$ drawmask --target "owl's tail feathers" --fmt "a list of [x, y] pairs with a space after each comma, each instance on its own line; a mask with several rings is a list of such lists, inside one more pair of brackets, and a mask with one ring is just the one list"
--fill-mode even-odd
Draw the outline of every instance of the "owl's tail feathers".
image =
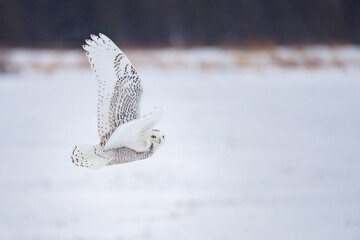
[[84, 144], [79, 144], [74, 147], [71, 155], [72, 163], [78, 166], [90, 168], [96, 170], [100, 168], [105, 166], [108, 162], [108, 160], [100, 155], [96, 153], [96, 146], [92, 145]]

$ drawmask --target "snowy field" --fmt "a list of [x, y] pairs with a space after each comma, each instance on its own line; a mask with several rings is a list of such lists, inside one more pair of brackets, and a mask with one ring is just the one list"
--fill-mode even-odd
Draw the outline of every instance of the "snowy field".
[[129, 51], [128, 56], [133, 59], [143, 79], [144, 94], [142, 112], [146, 113], [156, 106], [163, 107], [165, 116], [157, 127], [167, 133], [167, 144], [149, 159], [107, 168], [96, 171], [73, 166], [70, 159], [71, 147], [77, 143], [98, 143], [96, 108], [97, 87], [82, 51], [39, 51], [21, 50], [3, 51], [0, 79], [0, 148], [2, 155], [0, 162], [0, 240], [73, 240], [77, 239], [92, 240], [114, 239], [119, 240], [241, 239], [246, 240], [351, 240], [360, 239], [360, 49], [352, 46], [334, 49], [319, 47], [294, 50], [284, 48], [267, 51], [252, 51], [236, 52], [229, 50], [213, 49]]

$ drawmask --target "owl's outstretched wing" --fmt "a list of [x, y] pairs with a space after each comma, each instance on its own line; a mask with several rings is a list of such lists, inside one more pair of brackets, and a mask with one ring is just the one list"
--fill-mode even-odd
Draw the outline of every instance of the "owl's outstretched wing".
[[155, 125], [162, 117], [163, 113], [160, 108], [155, 108], [153, 111], [140, 118], [130, 122], [124, 124], [120, 127], [116, 129], [112, 135], [108, 140], [103, 149], [106, 150], [116, 149], [121, 147], [125, 147], [136, 151], [137, 152], [141, 152], [145, 151], [150, 148], [151, 142], [150, 137], [152, 129]]
[[137, 72], [124, 53], [106, 36], [100, 33], [99, 36], [91, 35], [92, 40], [87, 39], [86, 44], [82, 47], [87, 51], [86, 53], [92, 69], [98, 81], [98, 131], [100, 138], [100, 143], [103, 147], [109, 138], [119, 125], [126, 123], [140, 117], [140, 102], [142, 94], [142, 90], [141, 81]]

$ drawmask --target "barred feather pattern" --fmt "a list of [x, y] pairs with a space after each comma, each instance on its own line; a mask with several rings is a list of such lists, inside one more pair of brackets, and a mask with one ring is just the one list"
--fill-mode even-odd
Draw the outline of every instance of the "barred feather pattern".
[[[110, 161], [107, 159], [113, 159], [115, 156], [115, 151], [108, 151], [104, 152], [102, 147], [99, 145], [95, 145], [93, 146], [85, 144], [81, 144], [83, 145], [76, 145], [73, 149], [71, 157], [73, 165], [89, 168], [91, 168], [95, 167], [94, 164], [96, 164], [101, 167], [105, 165], [105, 164]], [[99, 161], [98, 159], [100, 159], [100, 163]]]
[[92, 40], [87, 39], [86, 44], [82, 46], [87, 52], [86, 54], [90, 63], [90, 65], [98, 81], [98, 131], [100, 139], [100, 146], [104, 146], [113, 133], [120, 125], [133, 120], [139, 118], [140, 114], [140, 102], [143, 90], [141, 84], [141, 80], [136, 70], [126, 56], [108, 37], [103, 34], [99, 34], [99, 36], [91, 35]]
[[148, 150], [141, 152], [137, 152], [129, 148], [123, 147], [114, 150], [104, 151], [100, 145], [96, 145], [92, 147], [91, 152], [84, 153], [80, 151], [78, 146], [74, 147], [71, 158], [74, 165], [83, 167], [92, 168], [92, 161], [87, 161], [86, 157], [90, 155], [96, 156], [106, 160], [107, 163], [106, 166], [132, 162], [138, 160], [142, 160], [147, 158], [153, 155], [154, 151], [153, 143], [150, 147]]
[[114, 150], [114, 156], [107, 164], [107, 166], [118, 164], [126, 163], [138, 160], [142, 160], [147, 158], [153, 155], [154, 151], [154, 148], [152, 143], [150, 147], [147, 151], [141, 152], [137, 152], [129, 148], [124, 147]]

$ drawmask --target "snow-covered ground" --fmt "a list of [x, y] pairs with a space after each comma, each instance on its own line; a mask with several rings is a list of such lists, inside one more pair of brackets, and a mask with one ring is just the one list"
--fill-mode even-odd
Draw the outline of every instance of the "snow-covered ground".
[[[277, 49], [267, 55], [274, 61], [284, 55], [291, 64], [269, 64], [259, 52], [249, 52], [233, 61], [229, 60], [231, 51], [216, 49], [173, 50], [133, 52], [134, 62], [138, 61], [138, 71], [143, 78], [144, 92], [142, 110], [144, 114], [156, 106], [162, 106], [166, 115], [157, 127], [167, 133], [167, 144], [149, 159], [107, 168], [96, 171], [73, 166], [70, 159], [71, 147], [76, 143], [94, 143], [98, 142], [96, 118], [97, 85], [80, 52], [32, 51], [19, 50], [7, 52], [6, 59], [12, 59], [9, 73], [0, 74], [0, 133], [0, 239], [38, 240], [77, 239], [148, 239], [161, 240], [200, 239], [299, 240], [310, 239], [360, 239], [360, 49], [353, 47], [335, 50], [326, 48], [305, 49], [323, 64], [308, 64], [306, 59], [288, 49]], [[48, 66], [53, 59], [63, 59], [62, 63]], [[156, 56], [157, 64], [148, 63], [152, 56]]]

